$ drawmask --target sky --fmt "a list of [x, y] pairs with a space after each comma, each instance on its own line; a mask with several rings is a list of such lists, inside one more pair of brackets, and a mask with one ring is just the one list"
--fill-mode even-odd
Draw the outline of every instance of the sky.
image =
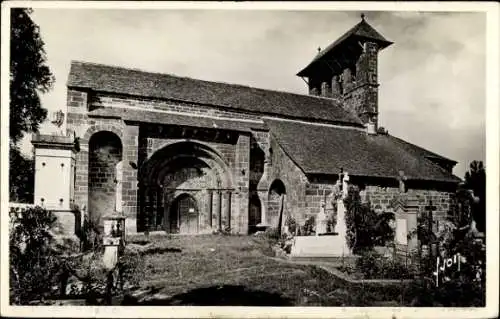
[[[66, 112], [66, 83], [71, 59], [107, 64], [214, 81], [239, 84], [262, 88], [307, 94], [306, 84], [295, 74], [310, 62], [317, 52], [318, 47], [324, 48], [360, 21], [360, 12], [336, 11], [176, 10], [39, 9], [34, 10], [32, 18], [39, 25], [47, 56], [47, 62], [56, 79], [53, 90], [42, 97], [42, 105], [51, 112], [61, 109]], [[365, 12], [367, 22], [394, 44], [379, 53], [379, 123], [393, 135], [459, 162], [453, 172], [461, 178], [472, 160], [485, 160], [486, 139], [485, 135], [486, 23], [485, 14], [460, 12], [448, 13], [390, 12]], [[29, 140], [24, 140], [24, 149], [29, 149]], [[42, 127], [42, 131], [52, 125], [48, 124]]]

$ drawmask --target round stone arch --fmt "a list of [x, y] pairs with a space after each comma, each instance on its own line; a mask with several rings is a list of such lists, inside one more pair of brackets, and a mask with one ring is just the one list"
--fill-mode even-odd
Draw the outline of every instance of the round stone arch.
[[172, 230], [170, 217], [172, 206], [179, 195], [185, 191], [196, 200], [200, 213], [200, 232], [207, 230], [208, 226], [212, 227], [214, 214], [210, 215], [211, 207], [211, 192], [217, 189], [233, 189], [233, 178], [231, 168], [219, 153], [209, 146], [204, 144], [192, 141], [178, 141], [170, 143], [156, 150], [151, 157], [139, 167], [138, 173], [140, 196], [152, 188], [161, 193], [157, 196], [156, 203], [152, 205], [140, 198], [140, 208], [154, 206], [153, 212], [156, 221], [162, 220], [161, 225], [155, 224], [156, 230], [160, 227], [168, 231]]
[[97, 124], [91, 126], [87, 129], [80, 142], [82, 144], [88, 144], [92, 135], [101, 131], [107, 131], [111, 132], [115, 134], [119, 137], [122, 142], [123, 138], [123, 130], [115, 125], [113, 124]]
[[117, 200], [120, 201], [121, 196], [117, 198], [117, 165], [123, 160], [123, 146], [122, 141], [118, 135], [110, 131], [104, 130], [92, 134], [88, 142], [88, 210], [89, 216], [93, 223], [97, 225], [101, 225], [101, 216], [109, 214], [115, 211]]
[[158, 179], [155, 178], [170, 161], [183, 156], [186, 157], [194, 157], [198, 158], [204, 162], [209, 166], [217, 170], [222, 176], [221, 180], [223, 188], [232, 188], [234, 184], [234, 180], [230, 166], [220, 153], [215, 150], [207, 144], [188, 140], [181, 140], [174, 143], [170, 143], [156, 150], [151, 157], [147, 160], [139, 167], [138, 176], [139, 181], [144, 184], [148, 184]]
[[267, 199], [267, 212], [266, 210], [267, 215], [266, 217], [272, 226], [279, 226], [281, 223], [280, 216], [280, 208], [282, 204], [281, 201], [283, 201], [283, 210], [285, 210], [286, 200], [286, 187], [281, 179], [277, 178], [272, 181], [269, 187]]
[[76, 155], [75, 180], [75, 204], [81, 209], [83, 214], [88, 216], [89, 210], [89, 146], [88, 144], [92, 136], [96, 133], [103, 131], [107, 131], [115, 134], [120, 140], [123, 148], [123, 132], [120, 126], [115, 123], [113, 124], [109, 123], [107, 124], [104, 123], [100, 124], [92, 125], [86, 129], [83, 135], [80, 139], [80, 150]]

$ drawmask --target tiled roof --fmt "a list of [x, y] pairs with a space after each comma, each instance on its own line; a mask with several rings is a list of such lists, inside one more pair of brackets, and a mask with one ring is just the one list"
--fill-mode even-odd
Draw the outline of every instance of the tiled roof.
[[96, 91], [150, 98], [184, 101], [207, 105], [217, 106], [226, 109], [232, 109], [262, 114], [340, 123], [361, 126], [360, 119], [344, 110], [339, 102], [332, 99], [261, 89], [238, 85], [206, 81], [157, 73], [152, 73], [136, 70], [98, 64], [81, 62], [72, 62], [69, 77], [67, 83], [68, 87], [90, 89]]
[[361, 130], [324, 125], [310, 124], [293, 121], [284, 121], [265, 119], [266, 124], [274, 137], [282, 148], [303, 171], [308, 174], [338, 174], [342, 169], [352, 175], [361, 176], [398, 178], [400, 170], [404, 171], [407, 178], [411, 180], [427, 180], [457, 183], [460, 179], [426, 158], [435, 154], [391, 136], [382, 134], [370, 135]]
[[393, 43], [387, 40], [363, 19], [360, 22], [327, 47], [319, 52], [309, 64], [308, 66], [307, 66], [296, 75], [301, 76], [308, 76], [308, 71], [317, 61], [325, 59], [330, 53], [342, 43], [349, 38], [354, 37], [360, 39], [369, 39], [378, 43], [381, 50]]

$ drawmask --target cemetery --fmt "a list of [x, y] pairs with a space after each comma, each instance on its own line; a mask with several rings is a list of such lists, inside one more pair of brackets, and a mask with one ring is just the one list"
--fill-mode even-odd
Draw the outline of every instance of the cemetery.
[[[360, 22], [316, 56], [298, 75], [307, 83], [309, 95], [303, 95], [207, 81], [74, 60], [67, 79], [67, 107], [53, 115], [53, 132], [34, 134], [31, 142], [34, 149], [34, 201], [29, 205], [10, 204], [10, 294], [12, 304], [89, 305], [211, 305], [260, 306], [479, 306], [485, 303], [485, 256], [484, 233], [477, 230], [471, 213], [478, 197], [451, 172], [457, 162], [390, 135], [378, 122], [378, 54], [392, 44], [367, 23], [363, 14]], [[447, 263], [459, 252], [460, 263]]]
[[[421, 289], [432, 291], [434, 283], [446, 287], [451, 272], [443, 265], [438, 276], [433, 275], [435, 258], [445, 259], [451, 253], [445, 249], [446, 241], [440, 231], [433, 232], [432, 214], [435, 206], [429, 205], [424, 215], [431, 224], [417, 220], [418, 211], [403, 195], [393, 204], [397, 207], [395, 214], [373, 214], [374, 221], [364, 221], [354, 216], [369, 218], [369, 206], [360, 202], [359, 188], [349, 184], [349, 173], [342, 173], [330, 196], [325, 198], [316, 217], [300, 224], [289, 216], [282, 218], [282, 226], [266, 228], [251, 235], [237, 235], [226, 233], [191, 235], [166, 234], [161, 232], [127, 233], [120, 205], [120, 175], [117, 169], [114, 209], [103, 217], [103, 231], [94, 229], [86, 217], [80, 229], [63, 209], [11, 205], [11, 223], [11, 234], [17, 238], [27, 252], [30, 241], [43, 240], [51, 251], [52, 263], [46, 276], [51, 285], [47, 291], [32, 291], [33, 295], [44, 295], [42, 299], [30, 300], [31, 304], [66, 305], [233, 305], [260, 306], [418, 306], [437, 301], [422, 300]], [[468, 229], [466, 237], [474, 254], [484, 251], [484, 245], [476, 229]], [[50, 226], [50, 230], [44, 239], [30, 237], [36, 228]], [[484, 302], [475, 293], [454, 302]], [[61, 207], [71, 192], [54, 192], [61, 200], [52, 202]], [[435, 235], [434, 241], [425, 242], [424, 236], [418, 232], [421, 227]], [[465, 197], [459, 209], [470, 210], [470, 197]], [[440, 229], [448, 236], [458, 236], [456, 231], [449, 232], [442, 223]], [[462, 271], [477, 272], [464, 260]], [[24, 303], [34, 296], [27, 296], [18, 303]], [[56, 137], [49, 137], [61, 145], [61, 140]], [[463, 255], [471, 258], [470, 252], [462, 251]], [[71, 180], [60, 175], [59, 181]], [[433, 267], [426, 267], [429, 260]]]

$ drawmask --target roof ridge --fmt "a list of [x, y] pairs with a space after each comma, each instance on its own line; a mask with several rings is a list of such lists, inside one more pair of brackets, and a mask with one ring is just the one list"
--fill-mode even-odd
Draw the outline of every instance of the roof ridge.
[[206, 80], [202, 79], [168, 73], [156, 72], [137, 68], [125, 67], [124, 66], [107, 64], [92, 62], [77, 60], [71, 60], [71, 65], [75, 64], [84, 65], [91, 65], [99, 67], [111, 68], [124, 70], [137, 72], [150, 75], [155, 74], [161, 76], [167, 76], [201, 82], [210, 83], [215, 83], [227, 85], [235, 87], [239, 87], [249, 89], [280, 93], [281, 94], [287, 94], [310, 98], [315, 99], [321, 99], [329, 101], [336, 102], [340, 105], [340, 101], [336, 99], [332, 98], [311, 95], [303, 93], [299, 93], [286, 91], [282, 91], [275, 89], [270, 89], [258, 87], [242, 84], [219, 81]]

